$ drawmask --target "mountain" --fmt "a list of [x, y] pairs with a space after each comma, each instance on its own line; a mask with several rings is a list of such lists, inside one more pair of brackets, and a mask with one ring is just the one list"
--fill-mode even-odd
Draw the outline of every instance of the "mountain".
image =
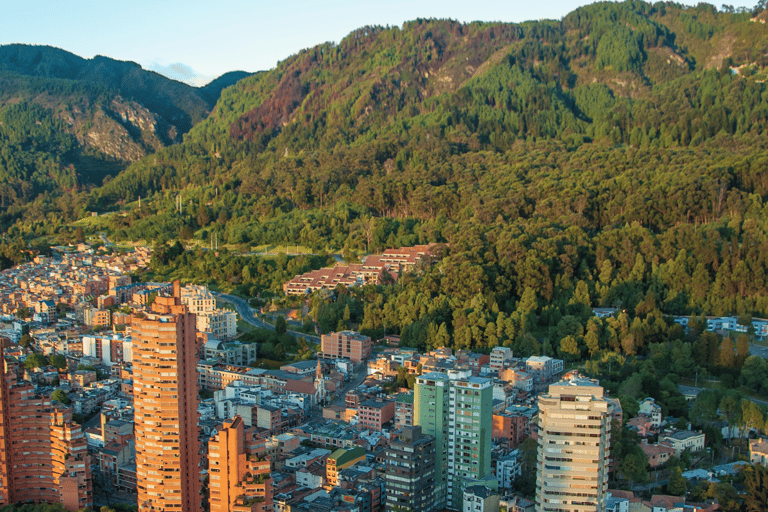
[[[750, 160], [763, 154], [766, 111], [765, 79], [768, 50], [764, 13], [720, 12], [705, 3], [691, 8], [672, 3], [599, 3], [580, 8], [559, 21], [463, 24], [447, 20], [417, 20], [398, 27], [363, 27], [336, 44], [319, 45], [288, 58], [271, 71], [245, 78], [223, 92], [211, 116], [193, 128], [183, 144], [138, 162], [92, 196], [90, 208], [105, 209], [119, 200], [184, 189], [195, 204], [206, 203], [215, 189], [232, 190], [242, 211], [279, 212], [354, 203], [373, 216], [459, 219], [467, 215], [509, 218], [545, 213], [548, 218], [575, 212], [579, 222], [592, 227], [636, 220], [661, 228], [682, 220], [710, 220], [722, 213], [724, 205], [768, 190]], [[656, 212], [640, 206], [628, 210], [622, 172], [630, 182], [639, 181], [637, 205], [653, 199], [675, 203]], [[665, 171], [675, 178], [660, 185], [675, 188], [659, 195], [654, 182], [643, 177], [648, 170]], [[540, 174], [563, 174], [547, 191], [535, 186]], [[641, 155], [641, 163], [603, 169], [626, 157], [627, 151]], [[704, 151], [708, 158], [693, 174], [683, 168]], [[575, 196], [566, 210], [546, 205], [563, 202], [563, 196]], [[600, 172], [586, 170], [590, 152]], [[708, 197], [722, 195], [714, 212]], [[738, 156], [749, 159], [728, 171]]]
[[[101, 56], [85, 59], [60, 49], [50, 47], [13, 44], [0, 47], [0, 114], [4, 119], [0, 140], [7, 156], [0, 171], [0, 182], [6, 183], [0, 195], [0, 209], [18, 210], [41, 193], [49, 193], [54, 197], [93, 183], [101, 184], [105, 177], [116, 175], [129, 164], [164, 147], [179, 143], [192, 126], [206, 118], [222, 90], [248, 74], [241, 72], [228, 73], [203, 88], [195, 88], [143, 69], [135, 63], [119, 61]], [[51, 146], [42, 139], [67, 139], [66, 144]], [[31, 134], [23, 140], [18, 139], [20, 133]], [[44, 133], [39, 126], [47, 127]]]
[[[16, 248], [36, 238], [58, 242], [72, 240], [77, 229], [64, 221], [97, 212], [76, 224], [87, 236], [105, 232], [112, 240], [185, 241], [159, 250], [151, 271], [183, 280], [214, 280], [247, 296], [279, 294], [286, 278], [322, 262], [326, 258], [252, 256], [254, 245], [301, 246], [320, 256], [329, 251], [347, 256], [428, 242], [438, 242], [440, 261], [399, 277], [395, 285], [341, 290], [334, 296], [312, 296], [313, 318], [341, 330], [351, 322], [373, 336], [399, 332], [407, 345], [435, 347], [449, 339], [454, 348], [487, 350], [500, 343], [520, 354], [549, 354], [572, 360], [604, 350], [653, 357], [652, 365], [672, 365], [677, 376], [693, 377], [691, 358], [682, 357], [684, 332], [663, 315], [768, 315], [766, 280], [768, 273], [768, 87], [768, 42], [765, 11], [735, 12], [728, 8], [630, 1], [587, 5], [556, 21], [463, 24], [447, 20], [416, 20], [399, 27], [361, 27], [336, 44], [327, 43], [292, 55], [271, 70], [250, 76], [223, 90], [209, 116], [195, 125], [181, 142], [143, 157], [95, 190], [36, 199], [0, 219]], [[44, 135], [59, 122], [54, 116], [32, 140], [24, 129], [8, 132], [14, 144], [66, 154], [72, 140]], [[617, 308], [622, 314], [604, 322], [590, 320], [593, 305]], [[1, 129], [36, 118], [19, 109]], [[220, 251], [185, 250], [217, 240]], [[34, 159], [26, 163], [44, 171], [56, 161]], [[67, 187], [71, 173], [38, 173], [54, 177]], [[684, 342], [690, 354], [713, 354]], [[710, 355], [696, 363], [703, 368], [717, 359]], [[667, 343], [664, 350], [652, 354], [648, 346]]]

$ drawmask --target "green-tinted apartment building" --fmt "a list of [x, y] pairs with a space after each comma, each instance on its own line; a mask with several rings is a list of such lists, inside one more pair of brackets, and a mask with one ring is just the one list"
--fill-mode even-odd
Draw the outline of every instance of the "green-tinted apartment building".
[[422, 432], [435, 437], [435, 509], [448, 508], [460, 511], [463, 501], [463, 490], [466, 486], [481, 484], [496, 488], [497, 482], [491, 471], [492, 416], [493, 386], [490, 379], [465, 376], [458, 373], [450, 375], [434, 372], [418, 377], [415, 388], [414, 413], [414, 424], [422, 426]]

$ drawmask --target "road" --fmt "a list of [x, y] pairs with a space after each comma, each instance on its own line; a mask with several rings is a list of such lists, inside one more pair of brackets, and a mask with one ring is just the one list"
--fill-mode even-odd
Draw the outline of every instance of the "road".
[[353, 376], [347, 384], [341, 389], [337, 391], [332, 402], [332, 405], [341, 406], [345, 406], [345, 396], [347, 392], [360, 386], [367, 376], [367, 365], [361, 364]]
[[750, 344], [750, 348], [749, 351], [750, 355], [757, 355], [763, 358], [768, 359], [768, 347], [754, 344]]
[[[250, 307], [247, 301], [241, 297], [217, 292], [211, 292], [218, 299], [233, 304], [237, 312], [244, 321], [256, 327], [269, 330], [274, 330], [274, 326], [260, 319], [256, 314], [254, 309]], [[321, 338], [317, 336], [296, 331], [288, 330], [287, 333], [294, 337], [304, 337], [308, 342], [317, 343], [321, 343]]]

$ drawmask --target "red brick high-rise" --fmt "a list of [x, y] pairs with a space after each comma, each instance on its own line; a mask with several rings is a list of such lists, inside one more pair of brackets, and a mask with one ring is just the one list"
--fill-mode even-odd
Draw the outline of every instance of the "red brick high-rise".
[[93, 506], [93, 498], [90, 473], [90, 458], [87, 453], [87, 442], [80, 426], [72, 421], [72, 413], [70, 409], [52, 402], [49, 397], [37, 395], [34, 386], [28, 382], [18, 382], [16, 364], [6, 363], [3, 354], [3, 343], [0, 339], [0, 434], [0, 506], [17, 502], [52, 503], [62, 503], [66, 509], [71, 511]]
[[173, 286], [173, 297], [157, 296], [148, 311], [132, 315], [134, 408], [138, 505], [139, 512], [196, 512], [202, 509], [201, 500], [200, 444], [198, 436], [198, 404], [195, 315], [188, 312], [187, 307], [181, 303], [180, 286], [177, 280]]
[[239, 415], [232, 419], [226, 420], [223, 425], [211, 438], [209, 442], [210, 512], [268, 512], [273, 510], [272, 485], [269, 460], [265, 457], [266, 451], [264, 439], [256, 437], [254, 427], [245, 427], [243, 420]]

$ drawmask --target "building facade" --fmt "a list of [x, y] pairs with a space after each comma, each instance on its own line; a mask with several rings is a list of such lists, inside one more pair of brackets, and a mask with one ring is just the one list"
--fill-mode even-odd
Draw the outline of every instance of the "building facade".
[[139, 512], [174, 511], [193, 512], [201, 509], [200, 453], [197, 406], [198, 402], [195, 315], [188, 312], [187, 306], [181, 304], [179, 282], [173, 283], [173, 297], [157, 296], [148, 311], [134, 314], [132, 318], [133, 350], [133, 377], [135, 422], [138, 508]]
[[91, 461], [87, 451], [87, 441], [80, 426], [72, 421], [72, 413], [70, 409], [51, 402], [50, 398], [37, 395], [31, 383], [17, 381], [16, 367], [10, 363], [7, 367], [0, 346], [0, 361], [4, 370], [0, 375], [0, 506], [21, 502], [42, 503], [62, 503], [67, 510], [72, 511], [93, 506], [93, 498], [90, 468]]
[[417, 426], [404, 428], [400, 437], [390, 445], [386, 452], [386, 511], [408, 508], [416, 512], [426, 512], [434, 509], [435, 459], [433, 455], [435, 448], [434, 438], [429, 435], [422, 434], [421, 427]]
[[577, 378], [570, 381], [563, 381], [549, 386], [549, 392], [539, 396], [539, 443], [537, 469], [536, 512], [604, 511], [608, 482], [610, 427], [610, 417], [607, 400], [603, 396], [603, 389], [594, 381]]
[[355, 363], [359, 363], [371, 357], [372, 345], [371, 338], [352, 331], [341, 331], [322, 335], [321, 341], [322, 345], [322, 353], [324, 358], [346, 358]]
[[225, 421], [222, 427], [212, 435], [209, 444], [210, 512], [270, 512], [273, 506], [272, 491], [272, 481], [269, 461], [266, 457], [265, 440], [255, 437], [255, 429], [246, 427], [242, 418], [236, 415], [233, 419]]
[[492, 419], [493, 409], [493, 385], [491, 380], [478, 377], [452, 378], [446, 374], [434, 372], [417, 377], [414, 395], [414, 423], [422, 427], [423, 432], [435, 437], [435, 508], [462, 509], [463, 491], [466, 486], [481, 484], [497, 488], [497, 483], [491, 470]]

